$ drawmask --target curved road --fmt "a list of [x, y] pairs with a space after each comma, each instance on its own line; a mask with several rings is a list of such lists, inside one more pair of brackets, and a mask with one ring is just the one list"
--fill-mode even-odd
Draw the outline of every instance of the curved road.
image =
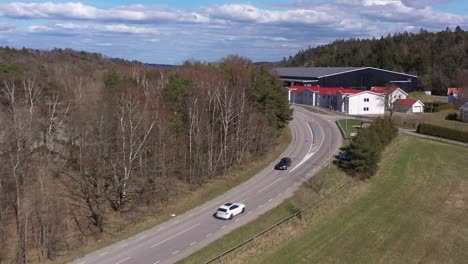
[[[98, 250], [72, 262], [76, 264], [89, 264], [93, 263], [108, 264], [124, 264], [143, 263], [154, 264], [173, 263], [191, 254], [242, 225], [251, 221], [260, 215], [281, 203], [284, 199], [289, 198], [302, 182], [320, 170], [321, 166], [327, 165], [333, 155], [342, 144], [341, 135], [334, 121], [337, 117], [314, 114], [300, 107], [295, 107], [294, 118], [290, 123], [290, 127], [292, 134], [292, 142], [282, 155], [291, 157], [293, 164], [287, 171], [277, 171], [273, 169], [274, 163], [260, 172], [254, 177], [224, 194], [173, 219], [111, 246]], [[226, 202], [243, 202], [246, 206], [246, 213], [236, 216], [233, 220], [227, 221], [214, 218], [213, 214], [219, 205]]]

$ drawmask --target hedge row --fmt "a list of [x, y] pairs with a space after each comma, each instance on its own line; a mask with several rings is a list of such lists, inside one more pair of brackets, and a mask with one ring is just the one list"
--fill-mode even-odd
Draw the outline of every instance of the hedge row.
[[454, 107], [453, 105], [449, 103], [439, 102], [425, 102], [424, 105], [425, 103], [424, 111], [427, 112], [438, 112], [443, 110], [454, 109]]
[[468, 142], [468, 132], [454, 129], [435, 125], [429, 124], [420, 124], [417, 128], [417, 133], [440, 137], [459, 141], [464, 142]]

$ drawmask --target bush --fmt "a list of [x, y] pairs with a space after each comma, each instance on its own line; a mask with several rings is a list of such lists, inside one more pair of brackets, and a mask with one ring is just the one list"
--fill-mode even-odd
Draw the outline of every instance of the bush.
[[436, 102], [425, 102], [424, 112], [439, 112], [439, 111], [452, 109], [454, 108], [452, 104], [448, 103]]
[[382, 152], [389, 143], [396, 137], [398, 130], [393, 124], [390, 119], [384, 119], [378, 118], [373, 122], [369, 128], [361, 129], [358, 135], [352, 139], [349, 145], [341, 148], [341, 151], [334, 162], [338, 167], [353, 177], [362, 180], [370, 179], [377, 171]]
[[440, 137], [459, 141], [464, 142], [468, 142], [468, 132], [449, 128], [430, 124], [420, 124], [417, 129], [417, 133], [423, 134]]
[[458, 120], [458, 114], [456, 113], [449, 113], [446, 117], [445, 119], [448, 120]]

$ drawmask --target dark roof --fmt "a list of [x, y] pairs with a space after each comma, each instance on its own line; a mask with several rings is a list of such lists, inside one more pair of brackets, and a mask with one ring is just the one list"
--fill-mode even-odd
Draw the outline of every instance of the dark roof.
[[333, 75], [360, 70], [368, 69], [372, 69], [389, 72], [405, 75], [413, 77], [417, 77], [418, 76], [408, 74], [391, 71], [377, 68], [369, 67], [282, 67], [278, 68], [274, 68], [280, 77], [286, 77], [309, 78], [320, 78]]
[[309, 78], [317, 78], [329, 75], [332, 75], [345, 72], [363, 69], [362, 67], [284, 67], [280, 68], [275, 68], [279, 76], [289, 76]]

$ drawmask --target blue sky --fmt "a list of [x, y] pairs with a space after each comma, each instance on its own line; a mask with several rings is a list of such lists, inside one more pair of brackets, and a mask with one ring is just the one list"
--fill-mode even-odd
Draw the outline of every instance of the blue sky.
[[230, 0], [154, 1], [144, 0], [122, 1], [85, 0], [47, 1], [17, 1], [19, 2], [0, 1], [0, 46], [25, 47], [38, 49], [69, 48], [101, 53], [105, 55], [152, 63], [179, 64], [188, 59], [212, 62], [232, 54], [236, 54], [247, 57], [255, 61], [277, 61], [294, 54], [302, 49], [328, 43], [336, 39], [380, 37], [402, 31], [417, 32], [421, 27], [431, 31], [439, 31], [448, 27], [453, 29], [458, 25], [464, 30], [468, 30], [468, 1], [464, 0], [261, 0], [242, 1]]

